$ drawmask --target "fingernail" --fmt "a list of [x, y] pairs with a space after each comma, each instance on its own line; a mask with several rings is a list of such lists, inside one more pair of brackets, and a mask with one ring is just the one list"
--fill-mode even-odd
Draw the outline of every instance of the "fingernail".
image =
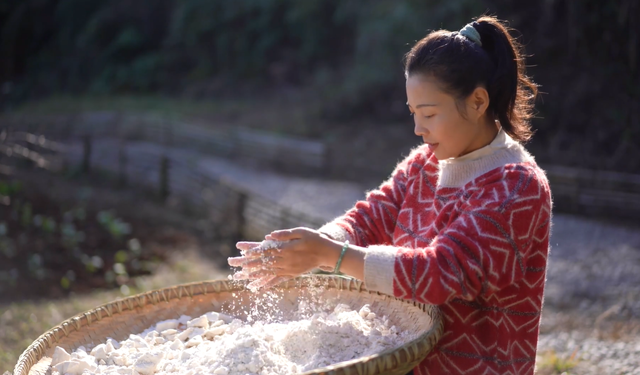
[[233, 275], [233, 279], [236, 280], [242, 280], [247, 278], [247, 274], [245, 272], [239, 271], [241, 272], [238, 272]]

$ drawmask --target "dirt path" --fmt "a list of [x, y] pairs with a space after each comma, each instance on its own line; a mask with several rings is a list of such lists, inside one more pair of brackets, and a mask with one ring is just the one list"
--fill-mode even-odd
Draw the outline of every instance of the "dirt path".
[[[158, 162], [161, 155], [166, 155], [171, 159], [173, 164], [170, 190], [187, 194], [200, 195], [199, 185], [189, 182], [205, 174], [212, 179], [222, 179], [226, 182], [253, 195], [271, 200], [273, 202], [325, 221], [341, 214], [363, 196], [364, 186], [350, 182], [294, 177], [263, 170], [259, 170], [236, 164], [226, 159], [211, 156], [184, 149], [176, 148], [171, 149], [149, 142], [128, 142], [126, 148], [128, 159], [128, 172], [130, 177], [152, 184], [157, 184], [158, 176]], [[118, 172], [118, 143], [114, 140], [100, 140], [93, 144], [92, 158], [94, 165], [114, 172]], [[82, 144], [69, 144], [68, 158], [76, 162], [82, 159]]]
[[538, 347], [542, 356], [557, 358], [557, 362], [566, 364], [573, 355], [575, 366], [570, 374], [640, 374], [640, 228], [556, 213], [553, 220], [552, 246], [550, 255], [540, 339]]

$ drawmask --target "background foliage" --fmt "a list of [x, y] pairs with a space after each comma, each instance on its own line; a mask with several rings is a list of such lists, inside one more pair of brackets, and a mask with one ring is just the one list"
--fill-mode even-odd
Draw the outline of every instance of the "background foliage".
[[488, 12], [506, 20], [522, 33], [529, 57], [530, 73], [543, 87], [535, 128], [540, 129], [531, 146], [545, 151], [544, 157], [557, 162], [626, 171], [640, 171], [640, 153], [633, 147], [640, 142], [640, 82], [638, 71], [640, 5], [634, 0], [554, 0], [527, 2], [500, 0], [401, 0], [327, 0], [319, 1], [261, 0], [0, 0], [0, 103], [7, 109], [19, 102], [56, 93], [85, 94], [157, 93], [193, 97], [219, 97], [241, 92], [265, 92], [280, 87], [311, 87], [322, 100], [321, 115], [333, 121], [366, 118], [388, 124], [406, 114], [401, 59], [411, 44], [431, 30], [442, 28], [457, 30], [475, 16]]

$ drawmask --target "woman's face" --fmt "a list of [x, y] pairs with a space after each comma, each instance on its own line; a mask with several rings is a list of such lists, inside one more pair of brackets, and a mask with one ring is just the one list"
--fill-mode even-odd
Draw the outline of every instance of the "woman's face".
[[[462, 156], [484, 146], [488, 143], [483, 135], [482, 122], [479, 122], [473, 110], [466, 112], [472, 115], [470, 119], [463, 117], [456, 106], [455, 98], [441, 90], [434, 79], [420, 75], [413, 75], [408, 77], [406, 82], [407, 104], [414, 118], [415, 134], [421, 137], [439, 160]], [[465, 106], [473, 106], [473, 100], [470, 98], [465, 101]]]

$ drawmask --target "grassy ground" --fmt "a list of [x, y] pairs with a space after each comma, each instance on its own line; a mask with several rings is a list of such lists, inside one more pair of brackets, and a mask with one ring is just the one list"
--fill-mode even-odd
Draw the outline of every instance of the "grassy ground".
[[69, 317], [124, 296], [160, 288], [194, 281], [214, 279], [226, 279], [228, 270], [222, 270], [208, 260], [198, 255], [198, 252], [193, 249], [189, 251], [181, 251], [179, 258], [168, 264], [161, 266], [153, 276], [147, 276], [136, 279], [135, 285], [127, 290], [118, 290], [98, 291], [85, 295], [77, 295], [64, 299], [54, 300], [24, 301], [0, 306], [0, 373], [13, 370], [20, 354], [40, 335]]
[[113, 111], [127, 113], [145, 113], [158, 115], [178, 121], [188, 119], [211, 123], [232, 123], [236, 125], [265, 129], [279, 133], [303, 136], [322, 136], [315, 125], [319, 117], [313, 100], [304, 93], [294, 95], [284, 94], [261, 98], [252, 98], [188, 99], [172, 98], [160, 96], [55, 96], [37, 101], [28, 102], [15, 109], [14, 113], [39, 114], [72, 114], [86, 112]]
[[230, 251], [228, 243], [204, 236], [195, 226], [195, 220], [185, 215], [181, 212], [159, 204], [140, 191], [116, 189], [108, 179], [101, 178], [95, 174], [88, 176], [79, 176], [72, 179], [46, 172], [22, 171], [18, 176], [25, 185], [45, 185], [51, 200], [63, 205], [72, 200], [82, 192], [90, 195], [87, 208], [92, 209], [98, 207], [114, 209], [154, 228], [158, 243], [149, 243], [142, 245], [167, 247], [168, 262], [159, 264], [149, 276], [138, 277], [119, 289], [104, 290], [96, 289], [88, 293], [72, 293], [66, 297], [54, 298], [28, 299], [28, 285], [22, 285], [24, 293], [20, 300], [3, 299], [10, 302], [0, 302], [0, 375], [5, 371], [12, 371], [20, 355], [39, 335], [68, 318], [102, 304], [124, 296], [168, 286], [200, 280], [226, 279], [229, 269], [223, 266], [226, 252]]
[[538, 355], [536, 363], [537, 370], [536, 375], [558, 375], [563, 374], [568, 375], [572, 373], [571, 371], [578, 365], [579, 361], [576, 356], [577, 352], [574, 351], [569, 357], [559, 355], [554, 351], [547, 351]]
[[201, 115], [225, 113], [232, 113], [243, 108], [243, 103], [239, 100], [190, 100], [152, 96], [84, 96], [80, 97], [68, 96], [53, 96], [42, 100], [27, 102], [17, 108], [14, 112], [37, 114], [62, 114], [82, 112], [105, 111], [120, 111], [143, 112], [160, 114], [183, 115]]

